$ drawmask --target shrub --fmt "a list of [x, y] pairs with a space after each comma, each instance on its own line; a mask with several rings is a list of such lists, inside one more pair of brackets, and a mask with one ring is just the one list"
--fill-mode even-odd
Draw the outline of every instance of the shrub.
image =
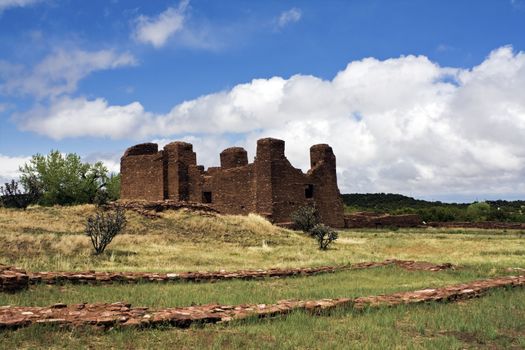
[[291, 214], [291, 218], [293, 222], [293, 227], [304, 232], [310, 232], [314, 226], [319, 223], [319, 217], [317, 209], [313, 206], [303, 206]]
[[13, 180], [9, 183], [5, 183], [4, 186], [0, 186], [0, 201], [3, 206], [10, 208], [16, 208], [25, 209], [31, 204], [35, 203], [38, 199], [40, 193], [37, 186], [35, 182], [28, 182], [28, 188], [24, 194], [21, 190], [20, 192], [18, 181]]
[[101, 190], [98, 190], [93, 199], [93, 204], [95, 204], [97, 206], [102, 206], [107, 204], [109, 200], [109, 195], [107, 191], [103, 189], [99, 189]]
[[476, 221], [474, 222], [482, 221], [486, 221], [488, 216], [489, 216], [491, 210], [491, 206], [488, 203], [484, 202], [474, 202], [467, 207], [467, 216], [470, 222], [471, 221]]
[[113, 212], [99, 212], [94, 215], [89, 217], [86, 224], [85, 233], [91, 240], [96, 255], [101, 254], [105, 249], [108, 244], [112, 241], [114, 237], [122, 231], [126, 224], [126, 219], [124, 209], [119, 207]]
[[326, 250], [330, 244], [338, 238], [338, 233], [331, 228], [323, 224], [317, 224], [311, 229], [310, 234], [316, 239], [321, 250]]

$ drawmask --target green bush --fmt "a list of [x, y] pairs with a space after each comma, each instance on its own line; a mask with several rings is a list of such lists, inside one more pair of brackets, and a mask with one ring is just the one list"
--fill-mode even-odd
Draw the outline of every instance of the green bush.
[[313, 206], [303, 206], [291, 214], [291, 218], [293, 222], [293, 228], [298, 230], [302, 230], [304, 232], [310, 232], [315, 225], [319, 223], [319, 215], [317, 209]]
[[96, 203], [100, 204], [108, 200], [118, 199], [118, 194], [120, 186], [120, 179], [118, 175], [108, 177], [108, 169], [100, 162], [93, 164], [83, 163], [78, 155], [72, 153], [64, 155], [55, 149], [45, 156], [40, 154], [34, 155], [29, 162], [20, 168], [21, 174], [20, 182], [26, 187], [33, 181], [41, 191], [41, 197], [39, 201], [40, 205], [64, 205], [90, 203]]
[[486, 221], [491, 211], [491, 207], [488, 203], [484, 202], [474, 202], [467, 207], [467, 216], [470, 222], [471, 221]]
[[417, 210], [417, 214], [420, 216], [423, 221], [427, 222], [436, 221], [440, 222], [461, 221], [466, 221], [466, 211], [462, 208], [447, 206], [435, 206], [428, 208], [424, 208]]
[[99, 212], [88, 218], [85, 229], [85, 233], [91, 240], [96, 255], [101, 254], [116, 235], [120, 233], [124, 228], [127, 221], [125, 216], [124, 209], [119, 207], [113, 212]]
[[317, 224], [310, 230], [310, 235], [316, 239], [321, 250], [326, 250], [330, 244], [338, 238], [338, 233], [331, 228], [323, 224]]

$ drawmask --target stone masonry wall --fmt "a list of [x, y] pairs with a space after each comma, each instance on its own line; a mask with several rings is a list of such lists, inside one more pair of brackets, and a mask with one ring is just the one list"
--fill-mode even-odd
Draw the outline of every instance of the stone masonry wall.
[[164, 199], [164, 152], [158, 152], [158, 148], [157, 144], [149, 143], [135, 145], [127, 150], [121, 160], [121, 198], [136, 200], [138, 199], [151, 201]]
[[318, 208], [322, 222], [330, 226], [338, 228], [344, 227], [343, 205], [337, 185], [335, 155], [328, 145], [314, 145], [310, 151], [312, 168], [306, 174], [292, 166], [285, 156], [285, 144], [282, 140], [267, 138], [258, 140], [254, 163], [249, 164], [246, 151], [239, 147], [229, 148], [220, 153], [221, 167], [213, 167], [205, 171], [203, 166], [197, 165], [196, 156], [191, 144], [183, 142], [174, 142], [167, 145], [159, 152], [156, 144], [141, 144], [129, 148], [121, 159], [121, 174], [122, 178], [121, 195], [122, 200], [164, 200], [189, 201], [208, 204], [219, 212], [227, 214], [247, 214], [253, 212], [264, 216], [276, 223], [289, 223], [291, 213], [305, 205], [314, 205]]

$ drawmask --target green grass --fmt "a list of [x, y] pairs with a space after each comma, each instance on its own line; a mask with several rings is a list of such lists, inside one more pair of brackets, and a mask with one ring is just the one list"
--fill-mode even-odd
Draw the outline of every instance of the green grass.
[[[126, 301], [138, 306], [157, 308], [212, 303], [230, 304], [251, 303], [272, 303], [282, 299], [313, 299], [372, 295], [446, 285], [506, 274], [506, 267], [525, 267], [525, 235], [519, 231], [441, 229], [379, 230], [357, 230], [341, 232], [339, 240], [326, 252], [319, 251], [312, 239], [300, 234], [273, 226], [257, 216], [203, 216], [187, 212], [165, 212], [160, 219], [145, 219], [133, 213], [128, 214], [129, 224], [125, 232], [111, 243], [106, 254], [96, 257], [92, 255], [87, 237], [82, 235], [83, 221], [95, 211], [91, 205], [63, 208], [31, 208], [26, 212], [0, 209], [0, 262], [34, 270], [184, 271], [277, 267], [295, 267], [383, 260], [389, 258], [425, 260], [437, 263], [450, 262], [461, 265], [459, 269], [439, 272], [407, 271], [393, 266], [304, 277], [255, 281], [227, 281], [212, 283], [182, 283], [90, 286], [68, 284], [61, 286], [36, 285], [18, 294], [0, 294], [0, 304], [44, 306], [58, 302], [72, 303]], [[457, 349], [468, 348], [525, 348], [525, 293], [524, 289], [495, 291], [481, 299], [451, 304], [415, 305], [364, 311], [340, 310], [324, 316], [316, 317], [300, 312], [272, 320], [249, 320], [226, 325], [194, 326], [187, 330], [163, 329], [96, 331], [86, 329], [71, 331], [39, 326], [13, 331], [0, 332], [0, 348], [158, 348], [354, 348], [358, 349], [413, 348]]]
[[372, 295], [457, 283], [486, 277], [484, 272], [467, 270], [431, 273], [419, 271], [408, 271], [395, 267], [384, 267], [365, 270], [353, 270], [316, 276], [278, 279], [269, 279], [257, 281], [225, 281], [213, 283], [143, 283], [135, 285], [117, 284], [100, 286], [67, 284], [62, 286], [35, 285], [29, 290], [14, 294], [0, 294], [0, 305], [13, 305], [44, 306], [59, 302], [70, 303], [103, 301], [107, 302], [128, 301], [137, 306], [147, 306], [155, 308], [181, 306], [187, 306], [193, 303], [202, 304], [212, 303], [229, 304], [256, 303], [272, 303], [282, 299], [315, 299]]
[[525, 289], [511, 291], [498, 290], [486, 297], [458, 304], [433, 304], [405, 306], [372, 310], [365, 312], [341, 311], [324, 316], [312, 316], [303, 312], [295, 312], [286, 317], [272, 320], [251, 320], [225, 325], [196, 326], [186, 330], [173, 329], [117, 330], [105, 332], [86, 329], [69, 331], [37, 326], [10, 332], [0, 333], [0, 346], [7, 349], [36, 347], [100, 349], [115, 348], [131, 349], [188, 348], [210, 348], [315, 349], [463, 349], [467, 348], [518, 349], [525, 347]]

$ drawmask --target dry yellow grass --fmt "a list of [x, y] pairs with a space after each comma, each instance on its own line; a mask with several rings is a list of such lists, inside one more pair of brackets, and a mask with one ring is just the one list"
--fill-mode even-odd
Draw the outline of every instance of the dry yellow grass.
[[486, 270], [525, 265], [525, 237], [519, 232], [433, 229], [419, 229], [391, 231], [379, 230], [344, 231], [340, 233], [340, 238], [328, 252], [319, 251], [314, 241], [305, 235], [274, 226], [264, 219], [256, 215], [242, 216], [228, 216], [193, 213], [188, 211], [169, 211], [161, 214], [161, 219], [147, 219], [133, 212], [127, 212], [129, 223], [124, 233], [116, 237], [102, 256], [92, 256], [89, 239], [83, 235], [83, 227], [86, 217], [96, 211], [95, 207], [87, 205], [72, 207], [30, 208], [26, 211], [7, 209], [0, 209], [0, 263], [11, 264], [33, 270], [76, 270], [171, 271], [206, 270], [276, 267], [291, 267], [346, 263], [390, 258], [424, 260], [436, 262], [451, 262], [456, 264], [485, 266]]

